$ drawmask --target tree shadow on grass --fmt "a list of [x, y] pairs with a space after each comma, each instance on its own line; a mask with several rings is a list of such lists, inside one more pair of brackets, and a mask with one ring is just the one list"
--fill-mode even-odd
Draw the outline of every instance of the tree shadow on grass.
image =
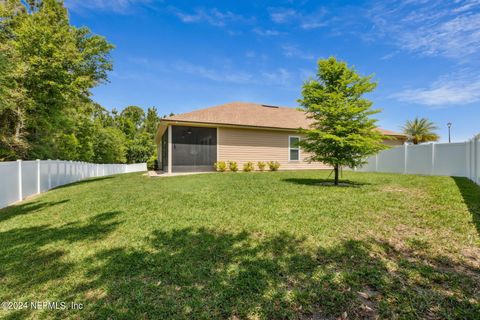
[[283, 179], [283, 181], [300, 185], [314, 186], [318, 187], [346, 187], [357, 188], [365, 185], [369, 185], [369, 183], [340, 179], [338, 186], [333, 186], [333, 179], [308, 178], [286, 178], [288, 179]]
[[46, 208], [65, 203], [71, 200], [68, 199], [57, 201], [44, 201], [40, 200], [23, 203], [21, 203], [4, 208], [0, 209], [0, 223], [9, 219], [20, 215], [24, 215], [38, 211]]
[[83, 318], [100, 319], [112, 318], [121, 319], [147, 318], [151, 319], [230, 318], [259, 318], [272, 319], [289, 318], [334, 319], [346, 312], [349, 318], [450, 318], [476, 319], [480, 311], [479, 298], [480, 269], [469, 268], [448, 258], [432, 256], [395, 246], [387, 242], [373, 239], [365, 240], [347, 240], [327, 248], [313, 248], [308, 246], [306, 240], [286, 233], [265, 237], [245, 232], [236, 233], [218, 232], [213, 230], [187, 228], [168, 232], [156, 231], [146, 239], [148, 246], [144, 249], [113, 248], [99, 252], [93, 257], [84, 261], [86, 278], [91, 280], [79, 285], [64, 295], [85, 301], [86, 308], [77, 314]]
[[480, 235], [480, 186], [477, 185], [472, 181], [467, 178], [461, 177], [453, 177], [454, 180], [463, 198], [466, 205], [472, 216], [472, 220], [476, 228], [479, 235]]
[[[36, 292], [48, 290], [54, 292], [55, 286], [62, 286], [65, 279], [69, 277], [77, 264], [64, 259], [67, 252], [64, 248], [68, 247], [71, 251], [77, 243], [83, 243], [87, 241], [94, 242], [105, 237], [119, 225], [120, 221], [114, 221], [115, 217], [122, 212], [112, 211], [97, 215], [84, 222], [71, 223], [58, 227], [53, 227], [47, 224], [33, 227], [16, 228], [0, 232], [0, 289], [0, 301], [18, 301], [19, 296], [29, 295], [31, 301], [37, 301]], [[7, 318], [24, 318], [31, 310], [18, 310], [7, 313]], [[65, 301], [61, 297], [57, 297], [52, 293], [48, 298], [53, 301]]]

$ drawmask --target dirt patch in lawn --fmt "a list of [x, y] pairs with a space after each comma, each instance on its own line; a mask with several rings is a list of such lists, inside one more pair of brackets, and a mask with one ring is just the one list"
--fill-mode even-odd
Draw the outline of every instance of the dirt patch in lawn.
[[411, 196], [419, 197], [423, 197], [426, 196], [426, 192], [424, 190], [417, 188], [408, 188], [397, 185], [386, 185], [379, 189], [381, 191], [391, 193], [400, 193], [407, 194]]

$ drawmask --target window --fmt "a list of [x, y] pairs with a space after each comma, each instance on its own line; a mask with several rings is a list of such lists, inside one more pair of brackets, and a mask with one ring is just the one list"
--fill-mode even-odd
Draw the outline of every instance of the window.
[[296, 136], [289, 136], [289, 161], [299, 161], [300, 157], [300, 151], [299, 144], [300, 138]]

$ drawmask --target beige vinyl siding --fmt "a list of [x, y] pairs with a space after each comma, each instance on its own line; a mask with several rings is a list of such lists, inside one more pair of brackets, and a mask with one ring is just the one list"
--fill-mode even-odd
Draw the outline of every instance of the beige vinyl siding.
[[[263, 161], [277, 161], [281, 164], [280, 169], [283, 170], [308, 169], [327, 169], [331, 167], [318, 162], [307, 163], [308, 154], [300, 149], [300, 161], [289, 161], [289, 136], [301, 136], [295, 132], [289, 131], [231, 128], [218, 128], [217, 135], [218, 146], [217, 151], [217, 155], [218, 161], [236, 161], [241, 169], [244, 163], [250, 161], [254, 162]], [[402, 145], [404, 140], [385, 140], [384, 143], [390, 146]]]
[[321, 163], [315, 162], [309, 163], [303, 160], [309, 156], [300, 150], [300, 161], [289, 161], [289, 136], [299, 136], [296, 132], [253, 129], [223, 128], [218, 128], [218, 161], [237, 161], [240, 170], [244, 163], [250, 161], [254, 162], [263, 161], [278, 161], [280, 164], [280, 170], [309, 169], [324, 169], [329, 167]]
[[384, 140], [383, 144], [390, 146], [399, 146], [404, 144], [404, 140], [402, 139], [398, 139], [398, 138], [393, 140], [387, 139], [389, 140]]

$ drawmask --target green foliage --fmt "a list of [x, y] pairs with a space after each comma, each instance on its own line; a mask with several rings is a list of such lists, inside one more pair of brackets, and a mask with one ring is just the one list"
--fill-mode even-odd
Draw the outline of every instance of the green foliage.
[[128, 163], [141, 163], [145, 162], [154, 154], [155, 150], [155, 146], [152, 139], [151, 135], [146, 132], [142, 132], [135, 136], [132, 140], [128, 141], [127, 146], [127, 153], [126, 155]]
[[93, 146], [94, 154], [93, 161], [97, 163], [125, 163], [126, 159], [125, 138], [122, 132], [118, 128], [112, 127], [108, 127], [106, 128], [99, 128], [96, 133]]
[[[87, 28], [77, 28], [71, 25], [62, 2], [54, 0], [30, 1], [9, 0], [0, 2], [0, 81], [6, 81], [9, 85], [2, 90], [2, 105], [0, 109], [0, 155], [9, 159], [22, 158], [26, 159], [39, 158], [48, 158], [58, 155], [63, 157], [90, 158], [92, 149], [84, 150], [90, 153], [86, 156], [79, 153], [84, 151], [75, 145], [82, 142], [75, 120], [80, 116], [91, 117], [90, 89], [107, 80], [107, 71], [112, 69], [109, 53], [113, 46], [102, 37], [91, 34]], [[2, 68], [2, 60], [6, 60], [8, 68]]]
[[254, 163], [249, 161], [249, 162], [244, 163], [243, 166], [243, 171], [246, 172], [250, 172], [254, 170]]
[[158, 115], [156, 107], [152, 107], [147, 109], [147, 114], [145, 118], [144, 124], [144, 128], [146, 132], [148, 132], [153, 138], [155, 135], [158, 127], [159, 121], [160, 119]]
[[150, 159], [155, 152], [154, 137], [159, 118], [154, 107], [148, 109], [147, 114], [138, 106], [128, 106], [119, 113], [115, 109], [110, 113], [90, 99], [92, 88], [107, 80], [107, 72], [113, 69], [109, 54], [114, 47], [102, 37], [91, 33], [87, 28], [78, 28], [71, 25], [65, 8], [62, 1], [50, 0], [35, 0], [29, 1], [9, 0], [0, 2], [0, 160], [48, 158], [87, 161], [95, 161], [103, 163], [116, 162], [144, 162]]
[[376, 88], [376, 83], [372, 81], [372, 76], [362, 77], [344, 62], [338, 61], [333, 57], [323, 60], [319, 60], [318, 65], [317, 78], [308, 80], [304, 83], [302, 92], [303, 98], [298, 100], [309, 118], [314, 119], [311, 128], [298, 130], [305, 136], [300, 142], [300, 146], [311, 155], [309, 161], [318, 161], [333, 166], [335, 170], [335, 184], [338, 184], [338, 170], [340, 166], [355, 167], [365, 163], [367, 157], [387, 148], [382, 142], [384, 137], [377, 128], [376, 124], [377, 120], [370, 117], [380, 111], [371, 109], [372, 102], [362, 97], [366, 93], [372, 92]]
[[238, 170], [238, 166], [237, 162], [233, 161], [228, 161], [228, 164], [229, 170], [233, 172], [237, 172]]
[[157, 156], [158, 155], [154, 154], [147, 160], [147, 169], [150, 170], [158, 170], [158, 161]]
[[129, 106], [122, 110], [122, 111], [119, 115], [115, 117], [118, 126], [129, 139], [134, 139], [136, 134], [142, 126], [144, 122], [145, 116], [144, 110], [137, 106]]
[[434, 131], [439, 128], [432, 122], [425, 118], [420, 118], [416, 117], [413, 121], [407, 121], [403, 128], [403, 133], [407, 135], [409, 140], [414, 144], [417, 144], [425, 142], [434, 141], [439, 141], [439, 136]]
[[64, 134], [59, 137], [58, 141], [59, 149], [57, 149], [57, 156], [52, 157], [56, 159], [69, 160], [77, 160], [79, 157], [79, 142], [74, 134]]
[[227, 168], [227, 165], [225, 161], [219, 161], [215, 163], [214, 162], [214, 167], [216, 171], [221, 172], [225, 172]]
[[261, 161], [259, 161], [258, 163], [257, 161], [257, 166], [260, 171], [264, 171], [266, 166], [266, 163]]
[[277, 171], [279, 169], [280, 165], [281, 164], [277, 161], [270, 161], [266, 164], [268, 164], [270, 171]]

